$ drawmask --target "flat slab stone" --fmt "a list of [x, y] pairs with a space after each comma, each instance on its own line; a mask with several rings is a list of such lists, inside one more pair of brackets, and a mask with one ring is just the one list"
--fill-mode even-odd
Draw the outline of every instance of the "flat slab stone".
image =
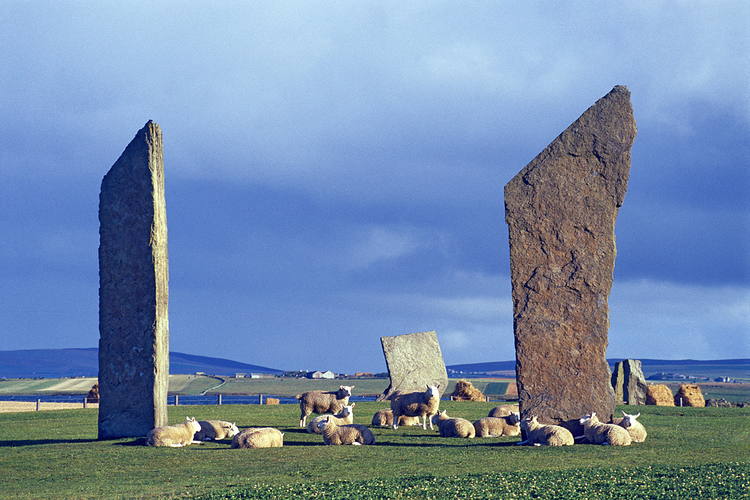
[[435, 331], [424, 332], [394, 336], [385, 336], [380, 338], [390, 379], [390, 385], [378, 399], [380, 401], [389, 399], [396, 392], [425, 391], [428, 384], [437, 386], [441, 394], [445, 391], [448, 381], [447, 373], [437, 336]]
[[100, 277], [99, 302], [99, 400], [98, 439], [145, 436], [153, 427], [167, 425], [168, 355], [168, 268], [166, 207], [164, 193], [164, 175], [161, 130], [156, 123], [149, 121], [136, 135], [102, 180], [99, 209], [100, 233], [99, 259]]
[[616, 363], [612, 375], [612, 386], [614, 391], [616, 404], [641, 405], [646, 405], [646, 398], [647, 386], [644, 375], [642, 371], [642, 365], [640, 360], [627, 359]]
[[541, 422], [564, 424], [577, 431], [577, 418], [594, 410], [604, 422], [613, 416], [614, 398], [606, 356], [608, 329], [608, 296], [611, 289], [615, 256], [614, 226], [617, 213], [623, 202], [629, 177], [630, 151], [636, 132], [629, 92], [624, 86], [617, 86], [588, 109], [525, 167], [505, 187], [505, 212], [509, 233], [517, 376], [520, 408], [523, 416], [536, 415]]

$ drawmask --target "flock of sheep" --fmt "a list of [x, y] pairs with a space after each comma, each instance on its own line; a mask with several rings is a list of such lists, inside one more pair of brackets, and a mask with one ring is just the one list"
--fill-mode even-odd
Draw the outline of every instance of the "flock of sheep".
[[[481, 437], [517, 436], [524, 432], [526, 439], [515, 444], [539, 446], [543, 445], [556, 446], [573, 445], [576, 441], [593, 444], [624, 446], [645, 441], [648, 432], [637, 419], [641, 414], [631, 415], [623, 412], [624, 417], [610, 424], [600, 422], [595, 413], [581, 417], [580, 422], [584, 430], [583, 434], [575, 437], [566, 427], [538, 423], [536, 417], [522, 419], [513, 406], [499, 406], [490, 411], [488, 416], [472, 422], [462, 418], [450, 418], [445, 410], [439, 411], [440, 394], [436, 386], [428, 386], [424, 392], [396, 393], [390, 401], [391, 410], [380, 410], [373, 416], [371, 425], [397, 428], [401, 425], [421, 425], [424, 429], [437, 427], [442, 437], [474, 438]], [[374, 435], [367, 426], [353, 423], [355, 403], [348, 403], [354, 386], [342, 386], [336, 391], [309, 391], [297, 396], [300, 402], [300, 427], [311, 433], [321, 434], [325, 445], [369, 445], [375, 442]], [[199, 421], [188, 417], [186, 422], [178, 425], [158, 427], [149, 432], [146, 445], [176, 447], [213, 440], [232, 439], [232, 448], [262, 448], [283, 446], [283, 433], [274, 428], [250, 428], [240, 431], [235, 424], [217, 420]], [[308, 423], [307, 419], [313, 413], [320, 414]]]

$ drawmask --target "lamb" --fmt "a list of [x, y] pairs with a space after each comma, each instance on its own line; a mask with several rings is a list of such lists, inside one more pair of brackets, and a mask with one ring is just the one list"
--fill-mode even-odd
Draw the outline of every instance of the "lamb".
[[502, 405], [494, 408], [488, 413], [488, 417], [503, 417], [508, 416], [515, 412], [519, 411], [518, 405]]
[[515, 412], [508, 416], [500, 417], [485, 417], [473, 422], [474, 427], [476, 432], [476, 436], [483, 437], [516, 436], [520, 434], [520, 414]]
[[283, 433], [276, 429], [267, 427], [268, 428], [248, 428], [243, 430], [233, 437], [231, 448], [262, 448], [283, 447]]
[[199, 421], [200, 429], [194, 436], [194, 441], [206, 441], [230, 439], [240, 432], [235, 423], [217, 420], [208, 420], [206, 421]]
[[310, 391], [296, 395], [296, 399], [300, 400], [300, 428], [305, 428], [307, 417], [312, 413], [324, 414], [325, 413], [338, 414], [348, 403], [354, 386], [345, 386], [341, 385], [337, 391]]
[[596, 415], [593, 411], [591, 414], [583, 417], [579, 420], [580, 424], [584, 426], [584, 432], [583, 436], [586, 442], [593, 444], [597, 444], [619, 446], [627, 446], [631, 444], [632, 440], [629, 433], [624, 428], [614, 424], [601, 423]]
[[646, 441], [647, 433], [645, 428], [637, 419], [640, 415], [640, 413], [633, 415], [628, 414], [622, 411], [623, 417], [617, 424], [627, 430], [631, 438], [632, 442], [638, 443]]
[[200, 425], [193, 417], [186, 417], [186, 422], [177, 425], [156, 427], [149, 432], [146, 437], [146, 444], [150, 446], [165, 447], [181, 447], [200, 442], [194, 440], [194, 434], [202, 429]]
[[326, 445], [367, 445], [374, 444], [375, 440], [374, 435], [366, 426], [357, 424], [337, 425], [331, 417], [329, 415], [316, 423], [323, 437], [323, 440]]
[[474, 426], [468, 420], [461, 418], [452, 418], [447, 415], [447, 410], [439, 411], [439, 414], [432, 417], [431, 421], [438, 426], [441, 437], [445, 437], [474, 438], [476, 434]]
[[437, 386], [432, 386], [428, 385], [427, 390], [423, 392], [397, 393], [391, 399], [390, 404], [394, 419], [392, 425], [394, 430], [398, 428], [401, 415], [422, 417], [422, 426], [426, 431], [428, 419], [431, 431], [433, 426], [431, 417], [438, 413], [440, 398], [440, 394]]
[[353, 424], [353, 409], [355, 402], [350, 405], [345, 406], [341, 412], [336, 415], [327, 414], [318, 416], [311, 420], [307, 425], [307, 432], [320, 434], [320, 431], [317, 426], [317, 423], [324, 418], [330, 416], [337, 425]]
[[515, 444], [518, 445], [530, 445], [539, 446], [543, 445], [556, 446], [574, 445], [574, 439], [572, 433], [567, 429], [561, 426], [555, 425], [540, 424], [536, 416], [529, 418], [524, 418], [520, 423], [521, 430], [525, 433], [526, 439]]
[[[392, 427], [393, 423], [393, 411], [389, 409], [384, 409], [376, 412], [373, 416], [371, 423], [372, 426]], [[398, 422], [398, 426], [412, 426], [421, 424], [419, 416], [413, 416], [400, 415]]]

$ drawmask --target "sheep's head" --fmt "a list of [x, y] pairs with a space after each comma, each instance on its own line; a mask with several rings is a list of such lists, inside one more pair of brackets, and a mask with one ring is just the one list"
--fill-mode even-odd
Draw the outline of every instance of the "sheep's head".
[[330, 420], [330, 417], [326, 417], [325, 419], [322, 419], [317, 422], [317, 428], [322, 431], [328, 424]]
[[507, 417], [507, 422], [511, 425], [515, 425], [519, 423], [520, 421], [520, 413], [518, 412], [511, 412], [511, 414]]
[[339, 388], [339, 395], [343, 397], [350, 397], [352, 394], [352, 389], [356, 386], [347, 386], [341, 385]]
[[595, 412], [590, 413], [592, 414], [586, 415], [584, 416], [579, 419], [579, 423], [584, 426], [590, 425], [595, 423], [599, 423], [599, 420]]
[[634, 415], [628, 414], [623, 411], [623, 415], [622, 426], [626, 428], [627, 428], [633, 425], [637, 422], [637, 419], [640, 415], [640, 413]]
[[538, 424], [537, 417], [535, 416], [530, 416], [532, 417], [527, 417], [521, 420], [520, 421], [520, 426], [522, 430], [526, 433], [526, 432], [530, 431], [532, 426], [536, 426]]
[[355, 405], [353, 402], [352, 404], [345, 406], [344, 407], [341, 412], [340, 418], [343, 418], [353, 414], [353, 408]]
[[194, 432], [197, 432], [201, 430], [201, 427], [197, 420], [193, 417], [186, 417], [186, 422], [191, 430]]
[[434, 385], [427, 385], [427, 389], [426, 393], [429, 399], [430, 398], [439, 398], [440, 395], [438, 387]]
[[228, 424], [222, 425], [226, 432], [227, 436], [227, 437], [231, 438], [235, 436], [235, 435], [239, 433], [239, 430], [235, 423], [230, 423], [232, 424]]

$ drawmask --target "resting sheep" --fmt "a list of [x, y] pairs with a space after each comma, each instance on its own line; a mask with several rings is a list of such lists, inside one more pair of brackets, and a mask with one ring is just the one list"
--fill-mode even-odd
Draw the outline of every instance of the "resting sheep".
[[247, 428], [235, 435], [230, 448], [262, 448], [283, 447], [283, 433], [274, 428]]
[[428, 419], [431, 431], [433, 428], [431, 417], [438, 413], [440, 398], [440, 394], [437, 387], [428, 385], [427, 390], [423, 392], [397, 393], [393, 396], [390, 402], [391, 409], [393, 413], [393, 421], [392, 425], [393, 429], [398, 429], [401, 415], [421, 417], [423, 429], [426, 430]]
[[320, 420], [330, 416], [337, 425], [353, 424], [353, 408], [356, 404], [353, 403], [344, 407], [341, 412], [335, 415], [326, 414], [318, 416], [311, 420], [307, 425], [307, 433], [313, 433], [320, 434], [317, 424]]
[[511, 436], [516, 436], [520, 434], [520, 417], [518, 413], [512, 413], [511, 415], [500, 417], [485, 417], [473, 422], [477, 437], [488, 437]]
[[194, 418], [186, 417], [186, 422], [177, 425], [156, 427], [149, 432], [146, 437], [146, 442], [148, 446], [167, 447], [182, 447], [199, 442], [194, 440], [195, 433], [201, 430], [201, 426]]
[[623, 418], [616, 423], [627, 430], [631, 438], [632, 442], [638, 443], [646, 441], [647, 433], [645, 428], [637, 419], [640, 415], [640, 413], [633, 415], [628, 414], [623, 411]]
[[617, 446], [627, 446], [631, 444], [631, 437], [627, 430], [615, 424], [601, 423], [596, 415], [593, 411], [591, 414], [583, 417], [579, 421], [585, 430], [583, 436], [586, 442], [593, 444], [597, 444]]
[[[393, 411], [389, 409], [384, 409], [376, 412], [373, 416], [371, 423], [372, 426], [389, 427], [393, 426]], [[398, 422], [398, 426], [412, 426], [421, 424], [420, 418], [416, 416], [412, 417], [413, 416], [400, 415]]]
[[518, 405], [502, 405], [494, 408], [489, 412], [488, 417], [503, 417], [508, 416], [515, 412], [519, 411]]
[[574, 440], [573, 436], [569, 430], [561, 426], [542, 424], [539, 423], [536, 416], [533, 417], [523, 419], [520, 423], [521, 430], [525, 433], [526, 439], [515, 444], [518, 445], [530, 445], [539, 446], [543, 445], [556, 446], [574, 445]]
[[300, 427], [305, 428], [307, 417], [312, 413], [322, 414], [326, 413], [335, 414], [339, 413], [344, 407], [349, 404], [349, 397], [354, 386], [345, 386], [341, 385], [337, 391], [310, 391], [296, 395], [296, 399], [300, 400]]
[[197, 421], [201, 428], [194, 436], [194, 441], [206, 441], [230, 439], [240, 432], [235, 423], [217, 420], [208, 420], [206, 421]]
[[475, 429], [471, 422], [462, 418], [452, 418], [447, 415], [447, 411], [443, 410], [431, 418], [431, 422], [438, 426], [441, 437], [445, 437], [474, 438], [476, 434]]
[[323, 437], [323, 440], [326, 445], [369, 445], [374, 443], [375, 439], [373, 434], [366, 426], [357, 424], [337, 425], [330, 417], [326, 417], [319, 421], [317, 425]]

